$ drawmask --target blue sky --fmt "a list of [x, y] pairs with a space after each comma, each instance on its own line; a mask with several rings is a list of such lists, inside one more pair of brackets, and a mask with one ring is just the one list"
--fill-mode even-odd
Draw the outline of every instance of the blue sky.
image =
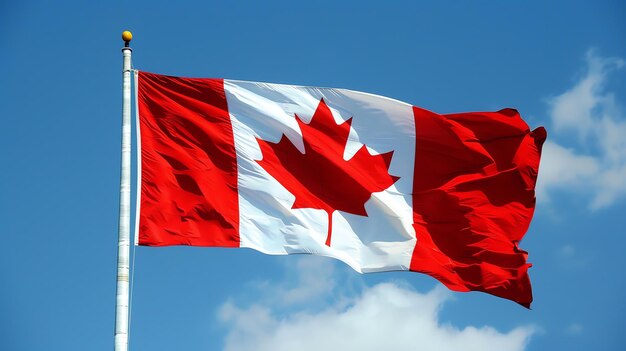
[[225, 78], [347, 88], [390, 96], [440, 113], [517, 108], [532, 127], [545, 125], [549, 134], [542, 163], [536, 215], [521, 247], [528, 251], [535, 299], [532, 311], [484, 293], [451, 293], [430, 277], [413, 273], [357, 274], [341, 262], [319, 257], [274, 257], [247, 250], [178, 247], [137, 249], [130, 349], [241, 350], [395, 349], [624, 350], [626, 278], [625, 268], [626, 152], [626, 5], [621, 1], [439, 2], [295, 1], [239, 2], [192, 1], [174, 5], [164, 1], [106, 2], [62, 1], [24, 1], [0, 3], [0, 161], [0, 234], [4, 242], [0, 263], [0, 350], [108, 350], [113, 346], [121, 121], [121, 31], [132, 29], [135, 68], [170, 75]]

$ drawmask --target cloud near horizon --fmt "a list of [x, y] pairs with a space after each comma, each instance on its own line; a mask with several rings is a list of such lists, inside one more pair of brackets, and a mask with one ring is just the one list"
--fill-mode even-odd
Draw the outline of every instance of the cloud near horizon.
[[[394, 283], [385, 283], [363, 288], [356, 296], [340, 298], [334, 302], [315, 310], [305, 307], [310, 303], [315, 305], [318, 299], [330, 296], [342, 296], [336, 284], [326, 284], [326, 291], [317, 290], [321, 297], [309, 296], [306, 304], [286, 310], [280, 299], [259, 297], [264, 302], [241, 308], [233, 300], [223, 304], [219, 313], [219, 320], [229, 329], [225, 341], [224, 351], [255, 350], [261, 351], [358, 350], [447, 350], [524, 350], [535, 330], [530, 326], [519, 326], [508, 332], [502, 333], [489, 326], [461, 328], [439, 321], [439, 312], [451, 295], [445, 288], [439, 286], [427, 293], [416, 292], [407, 286]], [[301, 295], [302, 286], [293, 286], [278, 296]], [[325, 258], [306, 258], [300, 260], [314, 260], [318, 263]], [[271, 289], [264, 294], [274, 294], [277, 290]], [[309, 264], [298, 264], [300, 268]], [[309, 273], [300, 271], [305, 277]], [[301, 282], [309, 281], [304, 277]]]
[[[606, 87], [611, 75], [624, 66], [624, 60], [619, 58], [605, 58], [597, 56], [593, 50], [589, 50], [585, 56], [586, 74], [567, 90], [549, 101], [549, 113], [552, 132], [544, 146], [537, 188], [538, 198], [549, 201], [551, 192], [564, 191], [584, 194], [590, 197], [589, 208], [595, 210], [609, 206], [626, 195], [626, 117], [613, 92], [607, 91]], [[564, 143], [563, 136], [576, 142]]]

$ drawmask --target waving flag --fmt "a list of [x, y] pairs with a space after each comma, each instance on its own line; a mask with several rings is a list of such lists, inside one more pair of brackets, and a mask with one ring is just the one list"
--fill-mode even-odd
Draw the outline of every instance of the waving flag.
[[158, 246], [175, 245], [246, 247], [270, 254], [310, 253], [338, 258], [359, 272], [407, 270], [430, 274], [454, 291], [482, 291], [530, 306], [532, 296], [525, 253], [518, 246], [530, 223], [535, 205], [534, 189], [545, 130], [541, 128], [531, 131], [515, 110], [441, 115], [390, 98], [342, 89], [322, 88], [215, 79], [181, 78], [138, 72], [137, 77], [141, 157], [141, 180], [138, 245]]

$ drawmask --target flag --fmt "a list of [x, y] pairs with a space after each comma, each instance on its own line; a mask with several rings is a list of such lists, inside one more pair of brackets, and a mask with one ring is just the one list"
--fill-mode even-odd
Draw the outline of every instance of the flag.
[[535, 206], [534, 189], [545, 130], [541, 127], [531, 131], [516, 110], [441, 115], [390, 98], [349, 90], [263, 83], [221, 79], [184, 78], [137, 72], [138, 123], [140, 132], [140, 171], [139, 218], [136, 244], [151, 246], [183, 245], [251, 248], [267, 254], [307, 253], [328, 256], [343, 261], [359, 273], [404, 270], [427, 273], [454, 291], [482, 291], [530, 306], [532, 299], [526, 252], [518, 246], [530, 224]]

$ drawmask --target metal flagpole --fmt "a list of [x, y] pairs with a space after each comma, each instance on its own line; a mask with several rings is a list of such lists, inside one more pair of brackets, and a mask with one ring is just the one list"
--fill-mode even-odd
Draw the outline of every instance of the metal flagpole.
[[122, 127], [122, 149], [120, 197], [119, 213], [118, 236], [117, 286], [116, 291], [115, 340], [115, 351], [128, 351], [129, 291], [129, 267], [130, 245], [130, 192], [131, 120], [131, 57], [132, 49], [128, 46], [133, 37], [130, 31], [124, 31], [122, 37], [126, 46], [122, 49], [123, 57], [123, 88]]

